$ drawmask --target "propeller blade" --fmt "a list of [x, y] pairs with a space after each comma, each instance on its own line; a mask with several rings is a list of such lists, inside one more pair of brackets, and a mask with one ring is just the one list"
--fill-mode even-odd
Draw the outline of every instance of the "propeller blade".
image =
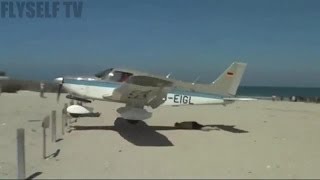
[[57, 95], [57, 102], [59, 102], [61, 91], [63, 84], [61, 84], [63, 83], [59, 84]]
[[57, 98], [57, 102], [59, 102], [60, 97], [62, 88], [63, 88], [64, 79], [61, 77], [57, 78], [54, 80], [59, 83], [58, 85]]

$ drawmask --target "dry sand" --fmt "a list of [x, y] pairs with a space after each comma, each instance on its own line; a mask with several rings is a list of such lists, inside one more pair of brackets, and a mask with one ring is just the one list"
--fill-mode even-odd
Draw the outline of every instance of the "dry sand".
[[[117, 114], [115, 110], [122, 105], [114, 103], [96, 101], [88, 106], [94, 107], [94, 110], [102, 113], [100, 118], [79, 118], [77, 122], [73, 123], [75, 130], [62, 136], [60, 120], [62, 106], [70, 101], [62, 97], [58, 105], [55, 100], [56, 94], [46, 94], [47, 98], [41, 99], [38, 93], [22, 91], [17, 94], [10, 94], [2, 93], [0, 97], [0, 178], [16, 178], [16, 128], [25, 128], [26, 134], [26, 175], [38, 178], [197, 178], [320, 178], [320, 105], [316, 104], [285, 102], [262, 101], [238, 102], [225, 107], [213, 105], [170, 107], [161, 107], [155, 110], [152, 118], [140, 123], [135, 126], [120, 120], [116, 120]], [[52, 110], [58, 110], [58, 138], [63, 139], [56, 143], [51, 143], [50, 130], [48, 130], [48, 155], [58, 151], [57, 155], [46, 160], [42, 160], [42, 138], [41, 121], [45, 116], [50, 114]], [[192, 130], [181, 130], [173, 128], [174, 122], [195, 121], [204, 125], [213, 125], [214, 129], [210, 131]]]

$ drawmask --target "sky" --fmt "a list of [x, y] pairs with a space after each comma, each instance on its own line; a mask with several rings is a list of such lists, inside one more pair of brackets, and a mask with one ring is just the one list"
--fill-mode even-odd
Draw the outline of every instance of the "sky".
[[26, 79], [40, 79], [49, 80], [62, 75], [88, 75], [112, 67], [130, 68], [157, 74], [165, 75], [171, 72], [173, 78], [189, 81], [193, 80], [200, 76], [199, 82], [210, 83], [234, 61], [239, 61], [248, 63], [247, 69], [244, 75], [242, 85], [253, 86], [281, 86], [320, 87], [320, 1], [316, 0], [150, 0], [84, 0], [82, 13], [80, 18], [68, 18], [61, 16], [54, 18], [0, 18], [0, 71], [4, 69], [10, 77]]

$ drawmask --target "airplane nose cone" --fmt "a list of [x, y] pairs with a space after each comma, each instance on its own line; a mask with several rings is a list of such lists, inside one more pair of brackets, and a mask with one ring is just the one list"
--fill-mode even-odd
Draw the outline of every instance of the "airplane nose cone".
[[59, 78], [55, 78], [54, 81], [58, 83], [62, 83], [63, 79], [63, 77], [57, 77]]

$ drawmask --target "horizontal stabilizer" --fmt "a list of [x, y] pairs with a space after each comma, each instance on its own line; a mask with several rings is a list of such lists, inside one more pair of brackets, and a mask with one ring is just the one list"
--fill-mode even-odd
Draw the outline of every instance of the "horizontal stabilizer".
[[224, 98], [225, 101], [254, 101], [259, 99], [251, 98]]

